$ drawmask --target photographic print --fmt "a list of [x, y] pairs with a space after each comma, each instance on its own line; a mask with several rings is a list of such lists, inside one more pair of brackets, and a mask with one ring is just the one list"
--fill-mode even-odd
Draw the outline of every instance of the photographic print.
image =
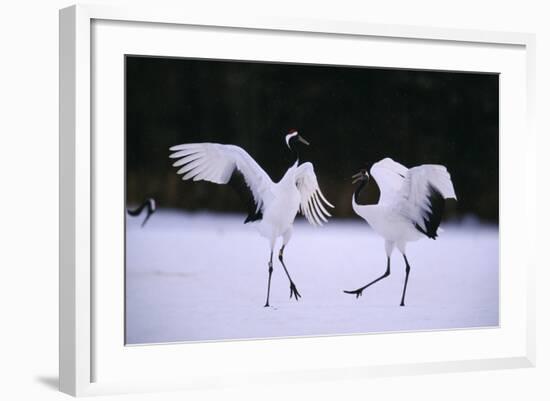
[[496, 327], [499, 323], [499, 74], [389, 68], [139, 56], [125, 56], [125, 216], [125, 341], [126, 345], [355, 334]]

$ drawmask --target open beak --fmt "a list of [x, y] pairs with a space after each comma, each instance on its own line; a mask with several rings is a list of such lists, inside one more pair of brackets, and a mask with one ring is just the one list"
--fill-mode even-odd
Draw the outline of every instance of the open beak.
[[362, 180], [364, 176], [363, 172], [359, 172], [352, 176], [352, 184], [354, 184]]
[[311, 144], [307, 141], [307, 140], [302, 137], [303, 136], [298, 135], [297, 139], [302, 143], [308, 146]]

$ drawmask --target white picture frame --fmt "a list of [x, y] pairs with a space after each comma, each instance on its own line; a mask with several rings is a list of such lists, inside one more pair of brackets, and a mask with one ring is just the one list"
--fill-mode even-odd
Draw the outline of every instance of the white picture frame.
[[[73, 395], [88, 395], [123, 392], [207, 388], [251, 382], [289, 382], [379, 376], [535, 366], [534, 273], [536, 262], [528, 236], [516, 242], [511, 229], [535, 233], [535, 209], [525, 201], [525, 194], [535, 194], [535, 134], [532, 126], [534, 106], [534, 34], [494, 32], [403, 26], [377, 25], [359, 22], [303, 20], [249, 16], [236, 19], [222, 16], [189, 14], [183, 10], [168, 11], [154, 8], [114, 8], [106, 6], [79, 5], [60, 10], [60, 390]], [[334, 338], [274, 340], [189, 345], [172, 352], [177, 345], [158, 346], [150, 352], [144, 347], [135, 347], [127, 353], [121, 339], [109, 339], [110, 324], [123, 317], [115, 312], [108, 317], [96, 311], [101, 308], [93, 298], [98, 285], [105, 285], [110, 297], [119, 297], [120, 286], [109, 284], [109, 277], [95, 274], [93, 266], [102, 258], [93, 252], [102, 211], [98, 207], [96, 174], [100, 162], [110, 166], [108, 161], [99, 161], [97, 154], [106, 148], [94, 141], [95, 114], [93, 77], [96, 69], [101, 67], [95, 57], [106, 47], [104, 39], [93, 40], [94, 24], [104, 23], [110, 35], [112, 26], [118, 32], [154, 27], [149, 36], [154, 46], [155, 35], [170, 35], [169, 29], [190, 27], [215, 30], [219, 34], [226, 32], [273, 35], [304, 35], [310, 38], [352, 40], [414, 41], [419, 44], [433, 44], [442, 50], [445, 45], [453, 46], [456, 52], [490, 48], [506, 53], [501, 60], [497, 57], [481, 70], [501, 72], [499, 65], [511, 62], [517, 70], [506, 73], [520, 90], [519, 100], [507, 103], [511, 91], [502, 91], [501, 100], [516, 119], [503, 122], [507, 140], [501, 147], [501, 212], [504, 218], [500, 227], [506, 235], [501, 240], [501, 261], [521, 260], [522, 273], [517, 279], [518, 289], [512, 290], [505, 282], [501, 284], [501, 300], [512, 295], [520, 300], [514, 316], [518, 321], [509, 327], [506, 319], [498, 330], [471, 330], [442, 333], [398, 333], [375, 336], [351, 336]], [[373, 362], [340, 358], [338, 351], [351, 346], [363, 348], [374, 341], [379, 349], [385, 338], [391, 338], [387, 345], [403, 342], [417, 347], [423, 344], [463, 341], [468, 346], [483, 337], [485, 341], [499, 345], [490, 351], [473, 353], [466, 357], [419, 358], [412, 354], [400, 362], [380, 357]], [[137, 365], [153, 365], [161, 361], [172, 366], [224, 354], [228, 359], [237, 352], [250, 358], [264, 352], [272, 358], [273, 368], [256, 367], [252, 370], [227, 364], [210, 375], [198, 366], [181, 366], [186, 378], [159, 373], [155, 375]], [[287, 352], [304, 352], [314, 355], [321, 349], [327, 350], [325, 360], [286, 369], [276, 356]], [[518, 180], [523, 183], [523, 194], [514, 194], [506, 189], [509, 180]], [[516, 148], [520, 159], [513, 162], [505, 155], [508, 148]], [[402, 61], [385, 60], [382, 65], [404, 66]], [[100, 368], [106, 364], [107, 360], [114, 370], [104, 375]], [[415, 68], [430, 68], [430, 62], [417, 61]], [[454, 69], [451, 57], [447, 64], [439, 65], [439, 69]], [[114, 39], [110, 51], [121, 52]], [[181, 351], [188, 355], [182, 363]], [[160, 53], [172, 52], [166, 46]], [[517, 206], [512, 213], [508, 205]], [[515, 249], [503, 246], [513, 243]], [[435, 50], [426, 48], [427, 55]], [[456, 346], [458, 356], [462, 347]], [[511, 49], [509, 56], [504, 49]]]

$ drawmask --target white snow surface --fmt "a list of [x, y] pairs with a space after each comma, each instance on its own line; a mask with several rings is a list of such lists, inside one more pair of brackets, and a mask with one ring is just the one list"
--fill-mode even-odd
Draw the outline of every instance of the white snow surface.
[[363, 220], [332, 220], [323, 227], [312, 227], [301, 217], [296, 219], [293, 236], [285, 251], [285, 263], [302, 297], [299, 301], [289, 299], [290, 291], [288, 280], [277, 258], [278, 247], [274, 253], [274, 269], [271, 285], [270, 308], [264, 308], [267, 287], [269, 248], [268, 241], [260, 236], [251, 224], [243, 224], [244, 216], [206, 213], [187, 213], [159, 209], [144, 227], [139, 227], [143, 217], [127, 217], [126, 278], [126, 343], [130, 344], [350, 334], [392, 331], [411, 331], [498, 326], [499, 322], [499, 240], [497, 227], [474, 224], [446, 225], [437, 240], [424, 239], [408, 244], [407, 255], [411, 266], [405, 307], [399, 306], [405, 273], [405, 264], [399, 252], [393, 251], [391, 275], [365, 290], [360, 298], [342, 292], [362, 286], [383, 274], [386, 267], [384, 242]]

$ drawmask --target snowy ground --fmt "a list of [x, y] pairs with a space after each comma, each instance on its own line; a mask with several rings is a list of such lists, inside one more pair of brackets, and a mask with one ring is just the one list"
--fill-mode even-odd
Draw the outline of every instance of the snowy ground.
[[355, 289], [380, 276], [385, 270], [385, 256], [383, 240], [371, 231], [367, 224], [360, 221], [333, 221], [321, 228], [310, 227], [300, 216], [295, 224], [294, 235], [285, 252], [285, 262], [302, 298], [297, 302], [291, 298], [288, 281], [280, 264], [275, 257], [271, 289], [271, 308], [264, 308], [267, 282], [268, 243], [251, 226], [242, 224], [244, 216], [197, 214], [157, 211], [144, 228], [140, 228], [142, 218], [128, 218], [127, 236], [126, 305], [127, 344], [189, 341], [362, 333], [404, 330], [421, 330], [496, 326], [499, 318], [498, 279], [498, 228], [473, 224], [444, 226], [445, 232], [435, 241], [424, 239], [408, 245], [408, 254], [411, 270], [405, 308], [399, 306], [404, 277], [404, 261], [397, 251], [393, 254], [391, 276], [368, 288], [359, 299], [343, 293], [343, 289]]

